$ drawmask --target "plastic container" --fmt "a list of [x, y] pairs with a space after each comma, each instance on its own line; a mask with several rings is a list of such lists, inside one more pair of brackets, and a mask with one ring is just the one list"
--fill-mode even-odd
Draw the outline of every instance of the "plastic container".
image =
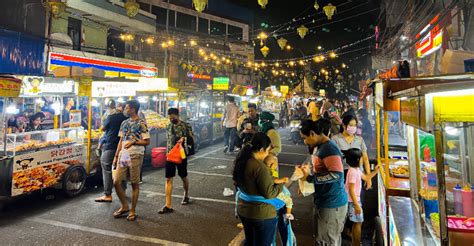
[[161, 168], [165, 167], [166, 163], [166, 156], [167, 148], [165, 147], [157, 147], [152, 149], [151, 157], [152, 155], [151, 162], [152, 166], [156, 168]]
[[439, 212], [438, 201], [436, 200], [429, 200], [423, 199], [424, 206], [425, 210], [425, 216], [427, 220], [430, 220], [430, 215], [433, 213], [437, 213]]
[[474, 245], [474, 226], [466, 224], [466, 217], [462, 217], [448, 216], [448, 231], [449, 241], [450, 245]]
[[458, 184], [453, 188], [454, 204], [454, 208], [455, 214], [459, 215], [463, 215], [464, 211], [463, 213], [462, 193], [462, 187]]
[[462, 199], [463, 211], [463, 215], [469, 217], [474, 217], [474, 212], [473, 195], [473, 191], [472, 187], [466, 186], [466, 187], [462, 189]]
[[428, 186], [435, 187], [437, 187], [437, 176], [435, 172], [428, 172], [427, 174]]
[[423, 148], [423, 152], [424, 158], [422, 159], [426, 162], [430, 162], [431, 158], [431, 153], [429, 148], [428, 145], [425, 145], [424, 150]]

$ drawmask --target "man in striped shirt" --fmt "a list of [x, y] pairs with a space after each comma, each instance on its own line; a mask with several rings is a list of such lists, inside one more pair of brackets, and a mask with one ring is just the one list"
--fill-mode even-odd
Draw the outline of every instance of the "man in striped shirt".
[[316, 122], [309, 120], [303, 122], [301, 126], [301, 135], [307, 145], [314, 149], [312, 156], [313, 170], [313, 174], [308, 174], [301, 168], [304, 174], [304, 179], [309, 182], [314, 184], [315, 189], [314, 196], [314, 227], [315, 245], [341, 245], [341, 233], [343, 229], [347, 211], [348, 198], [344, 186], [342, 154], [338, 146], [324, 134], [324, 126], [327, 125], [326, 119], [321, 119]]

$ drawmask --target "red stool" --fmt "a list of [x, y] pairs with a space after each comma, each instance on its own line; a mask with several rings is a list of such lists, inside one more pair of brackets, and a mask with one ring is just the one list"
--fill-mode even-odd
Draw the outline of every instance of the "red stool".
[[166, 163], [166, 159], [167, 149], [166, 147], [158, 147], [152, 149], [151, 157], [152, 157], [151, 163], [153, 167], [158, 168], [164, 168]]

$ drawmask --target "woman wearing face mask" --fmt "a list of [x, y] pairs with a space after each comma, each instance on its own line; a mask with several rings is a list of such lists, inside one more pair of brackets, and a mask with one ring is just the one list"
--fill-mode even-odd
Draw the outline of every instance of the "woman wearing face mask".
[[[347, 114], [342, 118], [343, 125], [341, 126], [341, 130], [339, 134], [333, 136], [332, 138], [343, 152], [349, 149], [354, 148], [361, 150], [363, 154], [361, 159], [363, 163], [364, 168], [366, 175], [370, 175], [370, 166], [368, 157], [366, 144], [361, 136], [356, 135], [358, 122], [357, 117], [353, 114]], [[346, 177], [349, 166], [344, 161], [344, 177]], [[373, 183], [369, 180], [366, 184], [366, 188], [370, 189]]]

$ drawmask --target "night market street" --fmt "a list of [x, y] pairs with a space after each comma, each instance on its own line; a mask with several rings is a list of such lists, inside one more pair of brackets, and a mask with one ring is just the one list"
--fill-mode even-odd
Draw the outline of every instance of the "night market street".
[[[94, 199], [101, 195], [102, 188], [88, 188], [78, 197], [66, 198], [57, 192], [54, 200], [46, 200], [47, 195], [34, 194], [10, 200], [4, 211], [0, 213], [0, 233], [3, 245], [114, 245], [146, 245], [150, 244], [167, 245], [227, 245], [242, 231], [235, 226], [240, 222], [234, 217], [235, 197], [223, 197], [224, 187], [233, 188], [231, 175], [233, 156], [224, 154], [222, 143], [218, 143], [204, 148], [191, 158], [189, 169], [191, 204], [184, 206], [180, 205], [182, 197], [182, 181], [176, 178], [174, 182], [173, 205], [175, 213], [160, 216], [157, 212], [164, 204], [164, 169], [148, 169], [144, 174], [137, 211], [139, 218], [135, 224], [124, 219], [114, 219], [111, 214], [120, 206], [115, 195], [113, 203], [95, 203]], [[297, 183], [291, 187], [295, 204], [294, 209], [295, 220], [293, 224], [299, 245], [312, 245], [312, 196], [305, 198], [296, 196]], [[307, 156], [307, 147], [302, 145], [296, 146], [288, 141], [288, 130], [280, 130], [283, 143], [283, 150], [280, 156], [280, 168], [281, 176], [290, 176], [294, 165], [302, 163]]]

